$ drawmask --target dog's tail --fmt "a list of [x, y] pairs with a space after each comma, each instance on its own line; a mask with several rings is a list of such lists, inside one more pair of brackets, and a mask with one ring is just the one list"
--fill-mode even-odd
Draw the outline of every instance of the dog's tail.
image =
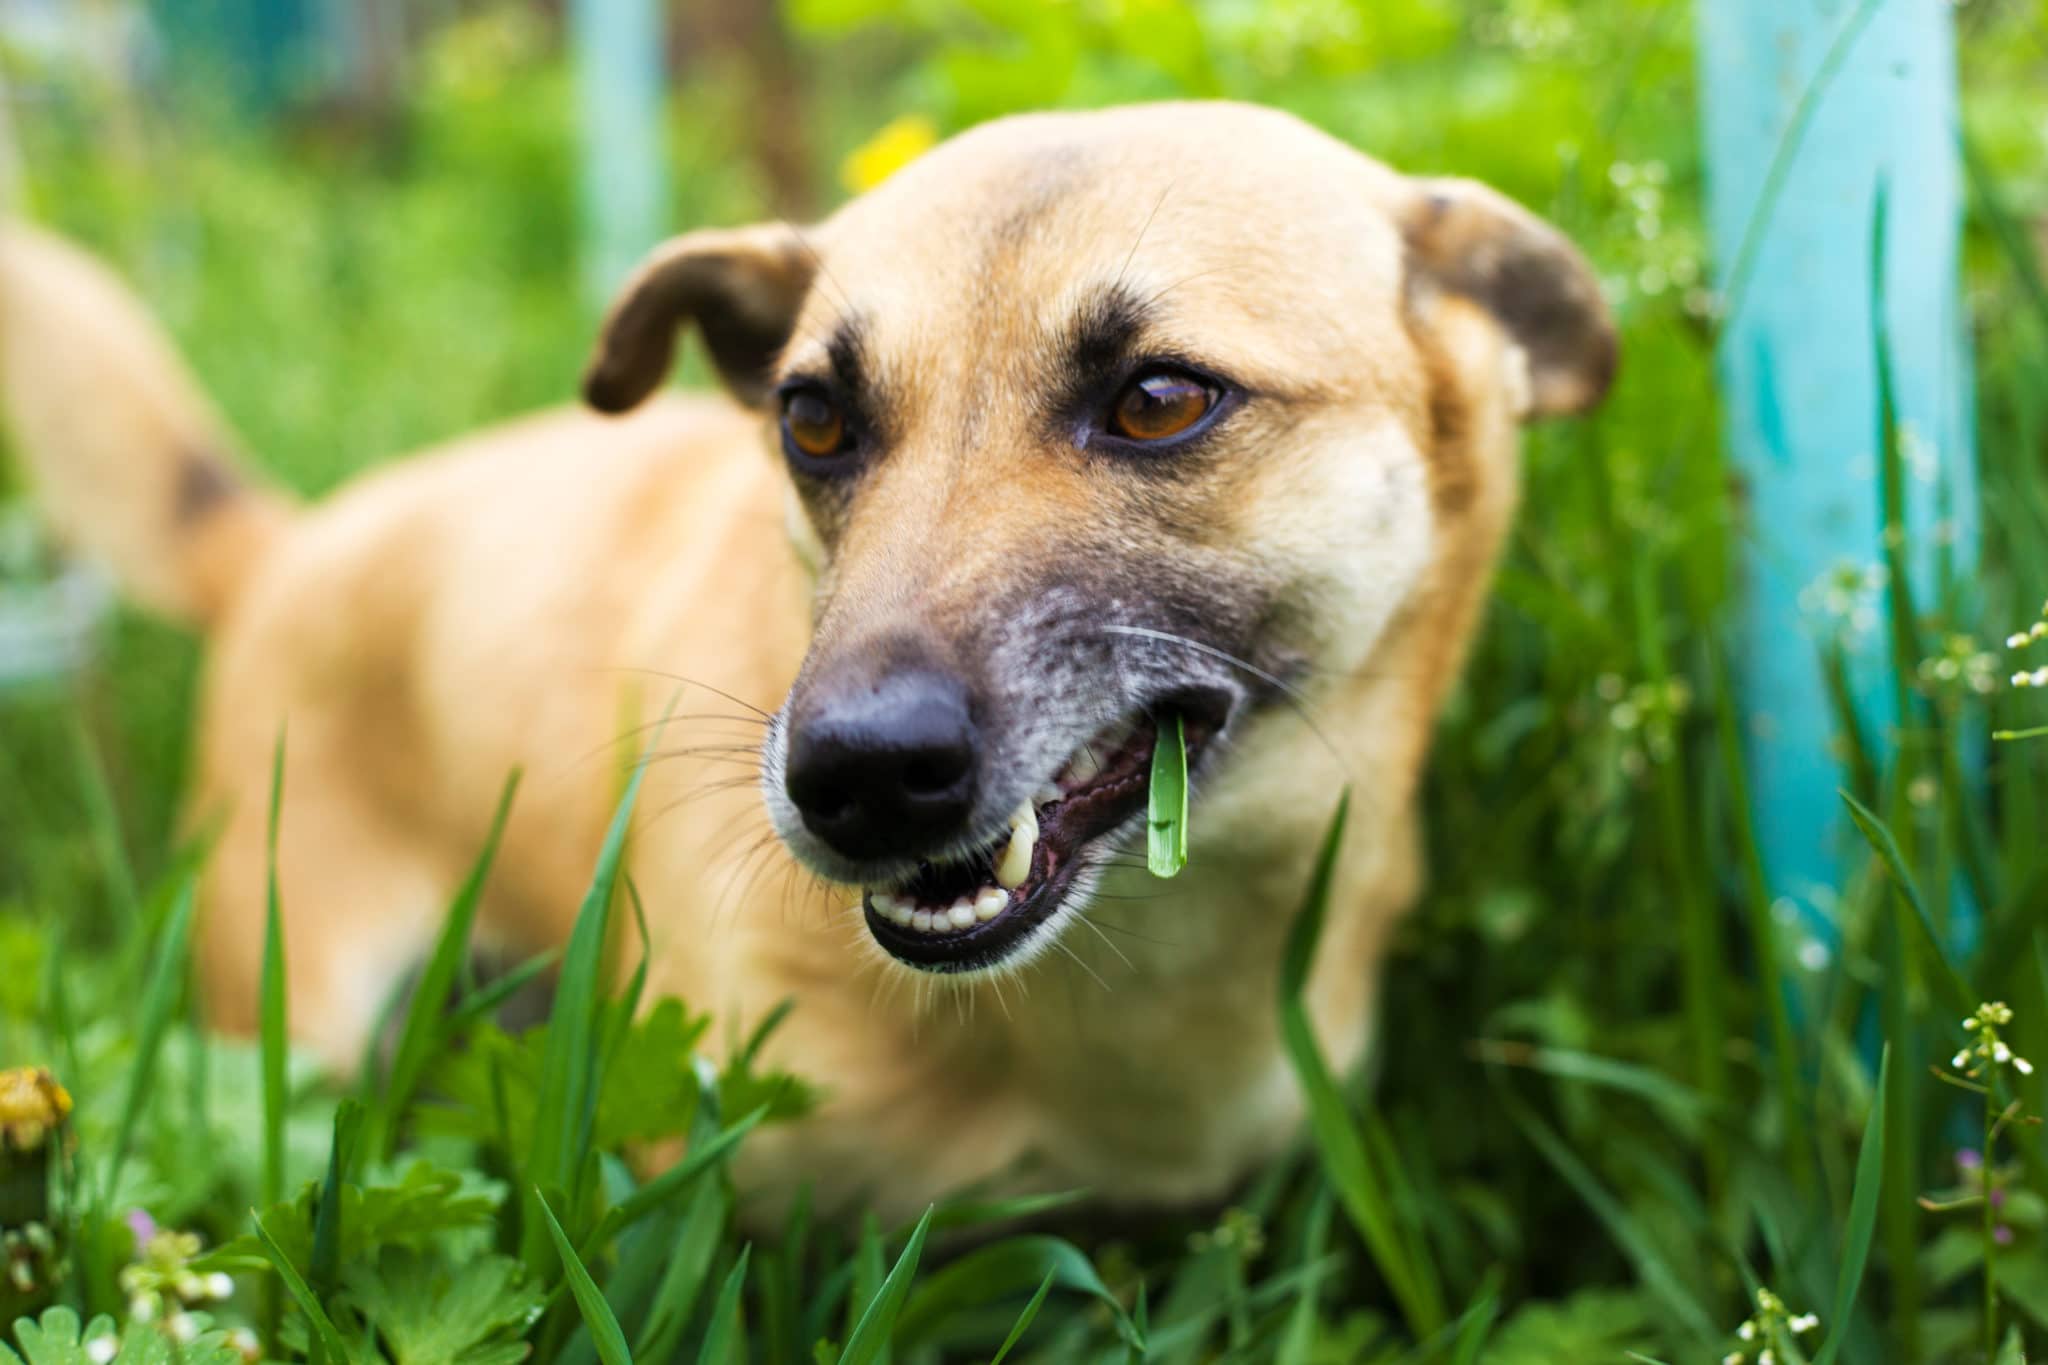
[[133, 599], [170, 617], [203, 626], [219, 617], [291, 519], [289, 501], [249, 476], [235, 457], [233, 438], [145, 308], [107, 268], [69, 243], [17, 223], [0, 222], [0, 414], [48, 520], [64, 543], [111, 568]]

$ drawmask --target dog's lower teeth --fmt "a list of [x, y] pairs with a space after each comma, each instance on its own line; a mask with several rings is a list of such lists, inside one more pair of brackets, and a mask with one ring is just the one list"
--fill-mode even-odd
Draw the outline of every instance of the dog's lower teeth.
[[1008, 908], [1010, 897], [1008, 892], [996, 886], [984, 886], [972, 895], [963, 895], [949, 905], [937, 907], [917, 907], [910, 901], [883, 891], [869, 891], [866, 903], [875, 914], [898, 926], [929, 934], [943, 935], [963, 931], [995, 919]]

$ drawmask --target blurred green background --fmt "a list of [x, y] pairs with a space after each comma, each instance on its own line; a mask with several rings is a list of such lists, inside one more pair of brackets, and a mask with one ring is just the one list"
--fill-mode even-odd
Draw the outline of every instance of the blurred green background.
[[[1624, 330], [1625, 378], [1598, 415], [1531, 435], [1526, 504], [1472, 668], [1443, 725], [1429, 790], [1431, 889], [1394, 958], [1368, 1130], [1404, 1220], [1458, 1307], [1491, 1305], [1471, 1360], [1719, 1359], [1760, 1277], [1800, 1307], [1829, 1308], [1880, 1040], [1896, 1051], [1883, 1220], [1848, 1360], [1976, 1360], [1975, 1217], [1921, 1209], [1920, 1194], [1969, 1187], [1969, 1127], [1925, 1070], [1956, 1046], [1956, 1022], [1877, 862], [1844, 879], [1834, 940], [1776, 912], [1751, 867], [1736, 704], [1718, 678], [1741, 541], [1741, 502], [1714, 424], [1712, 270], [1700, 222], [1702, 175], [1692, 7], [1669, 0], [907, 0], [711, 0], [672, 8], [664, 108], [670, 228], [818, 214], [925, 140], [1016, 109], [1220, 95], [1283, 106], [1401, 168], [1482, 177], [1553, 219], [1597, 264]], [[529, 408], [570, 401], [596, 316], [585, 280], [572, 62], [558, 5], [457, 1], [336, 7], [358, 25], [342, 49], [321, 29], [268, 76], [238, 47], [263, 5], [0, 0], [10, 200], [114, 259], [165, 321], [265, 469], [312, 495], [377, 462]], [[1981, 156], [1965, 242], [1987, 528], [1973, 620], [1928, 611], [1903, 680], [1925, 707], [1925, 742], [1894, 763], [1845, 728], [1843, 781], [1887, 818], [1938, 922], [1950, 889], [1974, 874], [1984, 948], [1963, 965], [1979, 995], [2013, 1000], [2015, 1047], [2048, 1056], [2048, 982], [2036, 933], [2048, 912], [2047, 763], [2038, 744], [1998, 746], [1984, 792], [1954, 781], [1962, 748], [2048, 719], [2038, 697], [2004, 686], [2003, 636], [2037, 619], [2048, 558], [2048, 0], [1968, 0], [1957, 5], [1965, 133]], [[170, 867], [197, 648], [180, 633], [123, 613], [99, 664], [77, 680], [0, 697], [0, 1059], [35, 1049], [52, 920], [83, 945], [106, 939], [123, 864], [146, 886]], [[1156, 1311], [1191, 1265], [1188, 1302], [1299, 1272], [1318, 1197], [1312, 1172], [1294, 1161], [1246, 1196], [1266, 1235], [1183, 1230], [1091, 1244], [1120, 1290], [1146, 1277]], [[1328, 1329], [1311, 1360], [1421, 1359], [1360, 1249], [1346, 1242], [1322, 1284]], [[2000, 1185], [2002, 1311], [2048, 1342], [2048, 1218], [2036, 1155]], [[1265, 1307], [1195, 1333], [1184, 1359], [1263, 1358], [1280, 1338]], [[1816, 658], [1861, 620], [1853, 581], [1822, 598], [1813, 638], [1783, 642]], [[1707, 989], [1726, 1028], [1705, 1067], [1678, 1000]], [[229, 1221], [210, 1190], [185, 1200], [196, 1222]], [[1712, 931], [1683, 944], [1674, 925], [1690, 903]], [[1765, 1034], [1795, 1031], [1784, 1085]]]

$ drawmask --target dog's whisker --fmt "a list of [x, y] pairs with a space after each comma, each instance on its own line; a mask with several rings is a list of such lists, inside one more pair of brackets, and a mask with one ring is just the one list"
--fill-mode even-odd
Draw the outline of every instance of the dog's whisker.
[[[1113, 282], [1113, 287], [1121, 287], [1149, 229], [1167, 198], [1177, 184], [1180, 177], [1176, 176], [1167, 182], [1143, 222]], [[1156, 297], [1150, 302], [1156, 302]]]
[[738, 696], [703, 681], [672, 672], [642, 666], [617, 665], [603, 667], [600, 671], [636, 673], [659, 678], [702, 689], [744, 708], [764, 721], [772, 721], [773, 713], [755, 705]]
[[1183, 647], [1236, 668], [1269, 685], [1295, 710], [1349, 778], [1349, 766], [1314, 714], [1310, 700], [1292, 683], [1234, 654], [1203, 642], [1171, 632], [1146, 627], [1111, 624], [1099, 627], [1103, 632], [1148, 639], [1157, 642]]
[[1052, 938], [1051, 946], [1072, 961], [1100, 987], [1107, 993], [1111, 990], [1108, 982], [1058, 938]]
[[1075, 916], [1077, 921], [1096, 935], [1099, 940], [1121, 961], [1126, 968], [1135, 971], [1135, 966], [1116, 944], [1110, 940], [1084, 911], [1077, 910]]

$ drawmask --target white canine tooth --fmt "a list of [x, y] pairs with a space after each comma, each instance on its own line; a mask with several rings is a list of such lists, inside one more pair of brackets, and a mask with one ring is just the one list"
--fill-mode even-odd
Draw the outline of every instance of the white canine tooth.
[[976, 923], [976, 909], [974, 904], [967, 899], [963, 898], [956, 901], [948, 912], [951, 926], [956, 930], [962, 930], [970, 927]]
[[1092, 744], [1085, 744], [1077, 751], [1066, 767], [1063, 777], [1067, 784], [1077, 786], [1091, 781], [1101, 773], [1101, 763], [1097, 757]]
[[1033, 794], [1032, 801], [1034, 805], [1045, 805], [1059, 800], [1062, 794], [1059, 788], [1055, 784], [1047, 783], [1038, 787]]
[[1038, 829], [1037, 814], [1034, 804], [1027, 801], [1020, 804], [1008, 819], [1008, 823], [1011, 829], [1016, 830], [1028, 829], [1035, 840]]
[[930, 932], [933, 926], [933, 915], [928, 911], [920, 909], [913, 913], [912, 921], [915, 929], [920, 932]]
[[868, 898], [874, 909], [882, 915], [887, 916], [892, 912], [895, 902], [895, 898], [885, 891], [870, 891]]
[[975, 916], [981, 921], [989, 921], [998, 916], [1008, 905], [1008, 894], [999, 888], [989, 887], [981, 890], [974, 903]]
[[889, 919], [899, 926], [907, 926], [911, 924], [914, 916], [914, 912], [911, 906], [900, 902], [895, 902], [888, 913]]
[[1036, 839], [1039, 832], [1035, 809], [1027, 802], [1010, 819], [1013, 834], [996, 862], [995, 877], [998, 885], [1005, 889], [1016, 889], [1028, 878]]

